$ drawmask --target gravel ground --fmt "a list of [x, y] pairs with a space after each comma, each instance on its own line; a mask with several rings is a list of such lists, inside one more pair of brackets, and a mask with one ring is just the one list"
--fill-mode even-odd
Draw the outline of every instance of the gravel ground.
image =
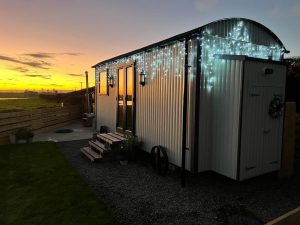
[[274, 174], [259, 177], [243, 182], [237, 182], [211, 172], [194, 175], [188, 175], [186, 188], [181, 188], [179, 175], [175, 171], [164, 177], [157, 175], [150, 166], [144, 163], [130, 163], [123, 167], [116, 162], [104, 161], [97, 163], [92, 163], [79, 154], [79, 148], [88, 144], [87, 140], [79, 140], [81, 141], [61, 142], [57, 144], [71, 164], [75, 168], [94, 191], [99, 199], [105, 202], [109, 209], [122, 225], [165, 225], [169, 224], [192, 225], [196, 224], [207, 225], [261, 225], [299, 206], [300, 202], [300, 173], [296, 174], [293, 178], [279, 182]]

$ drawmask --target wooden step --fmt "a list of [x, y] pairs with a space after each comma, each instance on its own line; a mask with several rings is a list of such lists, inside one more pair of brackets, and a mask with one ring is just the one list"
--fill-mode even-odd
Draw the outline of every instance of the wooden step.
[[99, 154], [94, 151], [89, 147], [84, 147], [79, 150], [93, 162], [98, 159], [99, 159], [103, 158], [101, 154]]
[[106, 142], [110, 144], [111, 145], [117, 143], [122, 142], [122, 140], [111, 135], [109, 134], [111, 133], [100, 133], [102, 134], [98, 134], [97, 137]]
[[89, 145], [97, 150], [102, 153], [103, 153], [108, 150], [110, 150], [106, 148], [104, 144], [103, 144], [97, 140], [90, 140], [89, 143]]
[[108, 134], [122, 141], [126, 140], [126, 138], [122, 136], [117, 133], [110, 133]]

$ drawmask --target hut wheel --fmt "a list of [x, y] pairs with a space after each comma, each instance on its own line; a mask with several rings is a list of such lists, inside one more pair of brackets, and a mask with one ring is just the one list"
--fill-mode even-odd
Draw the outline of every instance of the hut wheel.
[[168, 165], [169, 163], [167, 154], [164, 148], [165, 147], [159, 146], [153, 146], [151, 150], [151, 164], [154, 170], [156, 170], [158, 174], [162, 175], [166, 175], [166, 174], [168, 170]]

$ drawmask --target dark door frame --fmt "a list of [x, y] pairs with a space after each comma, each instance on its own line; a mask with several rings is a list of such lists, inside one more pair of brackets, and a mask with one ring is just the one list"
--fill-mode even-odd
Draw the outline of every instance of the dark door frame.
[[[117, 70], [117, 89], [116, 106], [117, 104], [116, 111], [116, 131], [125, 135], [135, 135], [136, 114], [136, 63], [133, 61], [130, 62], [118, 65]], [[126, 126], [127, 120], [127, 108], [126, 110], [127, 105], [126, 100], [127, 102], [127, 68], [129, 68], [130, 67], [134, 68], [133, 69], [133, 73], [132, 88], [133, 88], [132, 93], [132, 130], [128, 130]], [[119, 97], [119, 70], [123, 68], [123, 113], [122, 118], [123, 116], [123, 123], [121, 128], [119, 125], [119, 115], [118, 111]]]

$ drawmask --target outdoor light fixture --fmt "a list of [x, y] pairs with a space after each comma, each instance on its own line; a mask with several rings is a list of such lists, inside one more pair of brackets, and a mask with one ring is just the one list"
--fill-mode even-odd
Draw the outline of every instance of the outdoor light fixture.
[[264, 68], [264, 74], [266, 75], [270, 75], [274, 73], [274, 70], [271, 68]]
[[146, 75], [144, 70], [143, 69], [140, 73], [140, 83], [143, 87], [145, 85]]
[[109, 86], [112, 88], [114, 85], [114, 80], [112, 75], [110, 76], [109, 77]]

